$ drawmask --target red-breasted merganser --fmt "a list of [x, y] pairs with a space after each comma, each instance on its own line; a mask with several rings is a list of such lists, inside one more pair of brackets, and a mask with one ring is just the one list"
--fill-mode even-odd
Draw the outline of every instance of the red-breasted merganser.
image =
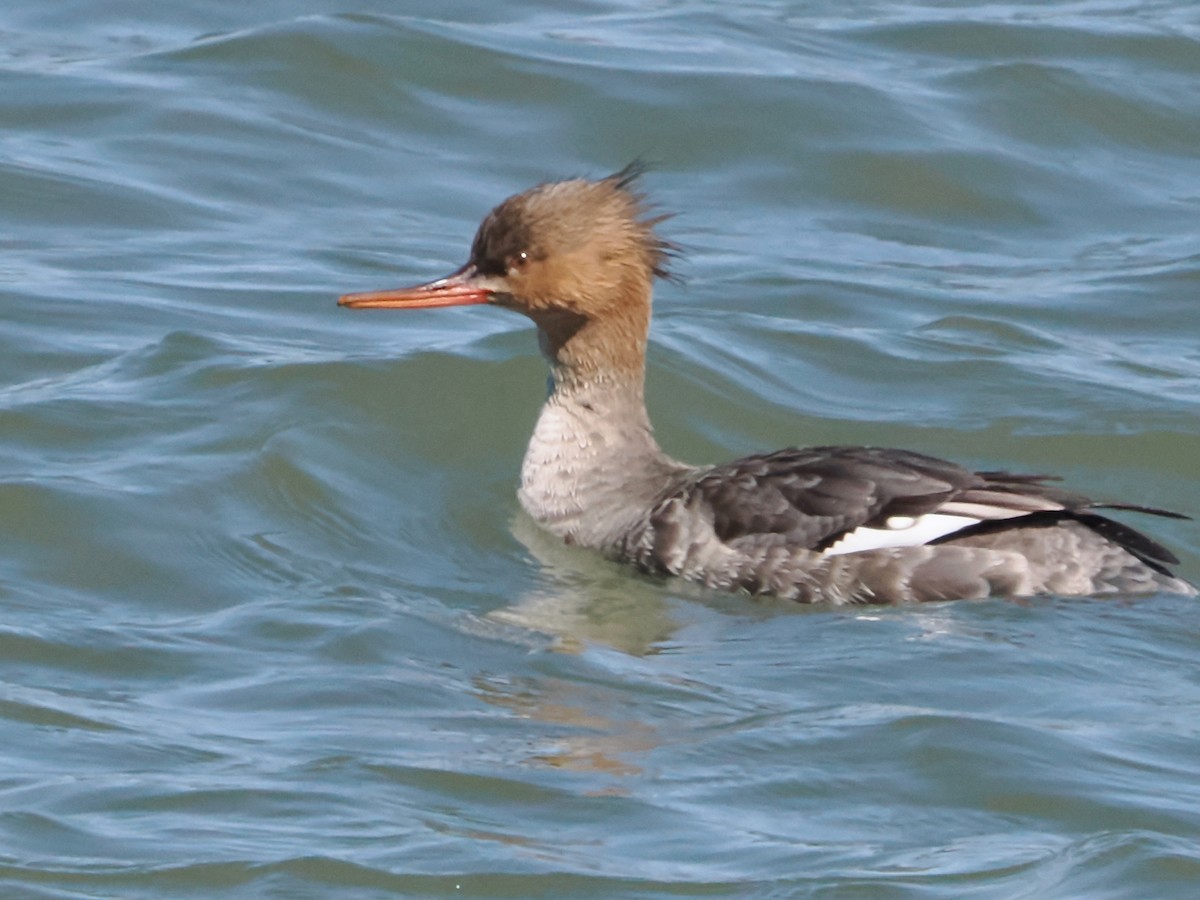
[[354, 309], [413, 308], [486, 303], [524, 313], [537, 325], [540, 348], [553, 370], [552, 390], [538, 420], [522, 466], [518, 499], [535, 521], [565, 541], [629, 561], [646, 572], [684, 577], [715, 588], [762, 593], [808, 602], [883, 603], [1003, 596], [1198, 593], [1167, 569], [1179, 560], [1155, 541], [1095, 510], [1122, 509], [1185, 518], [1165, 511], [1121, 504], [1102, 504], [1044, 483], [1048, 477], [974, 471], [908, 450], [836, 446], [781, 450], [714, 466], [692, 466], [670, 458], [658, 447], [644, 406], [643, 388], [653, 280], [663, 276], [674, 247], [654, 232], [665, 216], [651, 216], [636, 183], [641, 170], [632, 166], [611, 176], [542, 184], [505, 200], [484, 219], [474, 239], [468, 263], [447, 277], [411, 288], [344, 295], [338, 303]]

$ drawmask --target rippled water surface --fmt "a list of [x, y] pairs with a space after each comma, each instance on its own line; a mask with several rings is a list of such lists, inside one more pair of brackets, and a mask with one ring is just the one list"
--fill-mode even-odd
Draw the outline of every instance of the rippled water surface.
[[[426, 279], [460, 265], [479, 217], [501, 198], [545, 178], [613, 171], [639, 155], [657, 164], [645, 183], [687, 254], [658, 293], [648, 392], [666, 450], [697, 463], [795, 443], [893, 443], [991, 468], [1057, 472], [1094, 495], [1200, 513], [1200, 9], [1192, 2], [478, 2], [65, 2], [0, 8], [0, 894], [7, 897], [1188, 897], [1200, 886], [1200, 607], [1186, 599], [961, 603], [886, 609], [802, 609], [660, 583], [549, 540], [517, 512], [514, 477], [545, 386], [532, 332], [519, 318], [488, 308], [373, 315], [336, 309], [336, 294]], [[1200, 532], [1194, 522], [1136, 519], [1180, 554], [1182, 574], [1200, 579]]]

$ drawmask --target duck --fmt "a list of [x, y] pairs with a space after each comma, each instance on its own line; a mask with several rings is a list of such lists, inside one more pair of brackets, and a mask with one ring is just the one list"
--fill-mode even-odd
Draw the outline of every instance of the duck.
[[825, 604], [890, 604], [999, 597], [1197, 595], [1196, 587], [1171, 571], [1179, 559], [1159, 542], [1108, 514], [1117, 510], [1180, 519], [1187, 516], [1147, 506], [1097, 501], [1060, 487], [1053, 476], [977, 470], [911, 450], [866, 446], [791, 447], [712, 465], [692, 465], [667, 456], [657, 441], [643, 400], [654, 281], [668, 277], [679, 248], [658, 233], [667, 217], [651, 206], [641, 186], [645, 167], [635, 163], [607, 177], [548, 181], [507, 198], [486, 215], [474, 236], [467, 263], [443, 278], [409, 287], [345, 294], [338, 304], [356, 310], [491, 306], [522, 313], [536, 325], [539, 347], [551, 370], [550, 387], [520, 468], [519, 504], [538, 525], [568, 544], [588, 548], [653, 575], [682, 578], [719, 590]]

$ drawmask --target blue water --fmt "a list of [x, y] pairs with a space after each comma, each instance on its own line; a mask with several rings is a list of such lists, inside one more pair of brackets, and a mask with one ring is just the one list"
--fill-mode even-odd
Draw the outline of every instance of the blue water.
[[[22, 897], [480, 897], [1193, 898], [1200, 882], [1200, 623], [1195, 602], [1169, 595], [1117, 603], [1049, 598], [877, 609], [800, 608], [655, 581], [545, 537], [518, 511], [513, 484], [546, 377], [528, 325], [488, 308], [371, 315], [336, 309], [337, 294], [424, 280], [458, 267], [481, 215], [502, 198], [544, 179], [611, 172], [638, 156], [655, 164], [645, 184], [685, 256], [658, 291], [647, 395], [663, 446], [698, 463], [798, 443], [901, 445], [983, 467], [1058, 473], [1081, 492], [1200, 515], [1200, 153], [1200, 11], [1188, 2], [913, 3], [225, 3], [74, 0], [0, 9], [0, 896]], [[1200, 532], [1194, 522], [1130, 518], [1179, 553], [1183, 575], [1200, 580]]]

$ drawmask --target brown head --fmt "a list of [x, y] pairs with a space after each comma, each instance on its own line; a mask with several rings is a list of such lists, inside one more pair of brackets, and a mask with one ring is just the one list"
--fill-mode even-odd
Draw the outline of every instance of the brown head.
[[654, 226], [667, 216], [650, 217], [635, 182], [642, 169], [635, 165], [600, 180], [577, 179], [543, 184], [507, 199], [490, 212], [478, 229], [468, 262], [456, 272], [436, 281], [404, 289], [345, 295], [338, 304], [352, 308], [417, 308], [484, 303], [521, 311], [539, 325], [543, 350], [552, 361], [569, 368], [629, 366], [634, 355], [639, 374], [648, 330], [652, 279], [664, 276], [673, 247], [655, 234]]

